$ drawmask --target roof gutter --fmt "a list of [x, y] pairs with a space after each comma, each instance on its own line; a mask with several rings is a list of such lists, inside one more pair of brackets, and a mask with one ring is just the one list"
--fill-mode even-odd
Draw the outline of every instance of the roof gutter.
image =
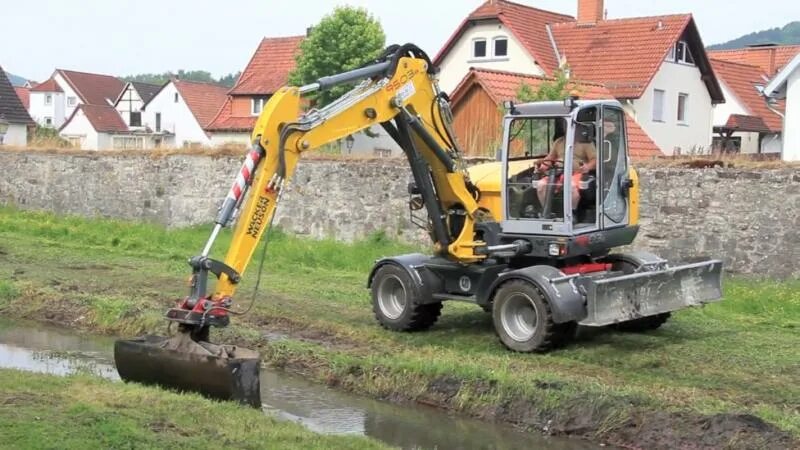
[[547, 32], [550, 42], [555, 54], [557, 62], [559, 68], [561, 67], [562, 61], [561, 56], [559, 52], [551, 29], [550, 24], [546, 24], [546, 28]]

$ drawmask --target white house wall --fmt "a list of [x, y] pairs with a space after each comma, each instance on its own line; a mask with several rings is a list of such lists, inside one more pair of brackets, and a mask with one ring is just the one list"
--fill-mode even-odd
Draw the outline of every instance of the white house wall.
[[139, 112], [144, 105], [144, 104], [137, 90], [132, 85], [128, 84], [125, 91], [117, 104], [116, 109], [120, 114], [126, 124], [130, 126], [130, 112]]
[[800, 68], [798, 68], [787, 78], [786, 99], [786, 108], [784, 120], [783, 151], [783, 161], [800, 161]]
[[[545, 75], [543, 71], [509, 30], [500, 22], [492, 24], [480, 24], [468, 28], [453, 46], [440, 63], [440, 87], [444, 92], [451, 93], [468, 72], [470, 67], [516, 72], [534, 75]], [[492, 40], [498, 37], [508, 37], [508, 48], [506, 57], [494, 58], [492, 54], [493, 50]], [[485, 38], [487, 43], [487, 57], [477, 59], [472, 57], [473, 47], [473, 40], [478, 38]]]
[[[52, 121], [51, 127], [58, 128], [66, 121], [65, 110], [64, 94], [56, 92], [49, 93], [36, 91], [30, 93], [29, 106], [29, 113], [34, 120], [42, 126], [46, 126], [46, 117], [50, 117]], [[53, 96], [51, 105], [45, 105], [45, 99], [48, 94]]]
[[228, 144], [234, 144], [249, 145], [250, 138], [251, 134], [248, 132], [211, 132], [211, 145], [216, 147]]
[[[83, 103], [80, 97], [77, 93], [60, 73], [56, 72], [53, 77], [53, 78], [63, 91], [62, 105], [64, 109], [65, 119], [59, 124], [56, 126], [61, 126], [66, 119], [68, 119], [78, 106]], [[75, 102], [73, 106], [69, 106], [68, 102], [69, 98], [74, 98]]]
[[761, 148], [761, 153], [781, 153], [783, 145], [782, 135], [779, 133], [775, 134], [767, 134], [762, 137]]
[[8, 146], [14, 146], [23, 147], [27, 145], [27, 126], [23, 124], [10, 124], [6, 133], [3, 138], [3, 145]]
[[[667, 155], [674, 154], [676, 148], [680, 149], [682, 154], [688, 154], [694, 150], [708, 152], [712, 141], [712, 127], [713, 109], [708, 88], [702, 80], [700, 70], [695, 66], [665, 61], [640, 99], [633, 100], [632, 111], [629, 104], [627, 109], [636, 117], [638, 123], [661, 149]], [[653, 120], [654, 89], [665, 90], [663, 122], [657, 122]], [[685, 93], [689, 95], [687, 110], [687, 124], [679, 124], [677, 119], [678, 93]]]
[[155, 131], [156, 127], [156, 114], [161, 112], [161, 131], [168, 131], [175, 134], [175, 145], [180, 146], [191, 144], [211, 145], [211, 140], [201, 127], [182, 97], [178, 94], [178, 101], [175, 103], [175, 94], [179, 92], [171, 81], [147, 104], [142, 115], [143, 125]]
[[720, 104], [713, 106], [713, 126], [725, 126], [729, 117], [734, 114], [741, 115], [751, 115], [750, 111], [744, 106], [727, 86], [722, 79], [718, 79], [725, 99], [725, 103]]
[[86, 150], [98, 150], [110, 148], [110, 141], [106, 139], [100, 139], [98, 134], [81, 109], [64, 128], [59, 133], [64, 139], [75, 138], [80, 138], [80, 148]]
[[752, 154], [759, 153], [760, 149], [759, 144], [759, 133], [747, 132], [741, 132], [739, 133], [735, 133], [731, 136], [741, 138], [741, 145], [740, 152], [743, 154]]

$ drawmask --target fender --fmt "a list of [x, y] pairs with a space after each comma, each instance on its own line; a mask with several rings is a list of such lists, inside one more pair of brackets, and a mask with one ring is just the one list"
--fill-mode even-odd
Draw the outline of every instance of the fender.
[[478, 293], [479, 303], [488, 304], [498, 287], [507, 281], [518, 279], [527, 281], [535, 285], [542, 293], [550, 305], [554, 323], [562, 323], [574, 321], [579, 322], [587, 316], [585, 297], [581, 294], [575, 281], [576, 277], [567, 276], [553, 266], [538, 265], [505, 272], [501, 274], [485, 289], [481, 288]]
[[433, 256], [415, 253], [391, 257], [383, 258], [377, 261], [370, 272], [367, 283], [367, 289], [371, 288], [374, 277], [377, 271], [383, 266], [388, 264], [392, 264], [402, 268], [408, 273], [411, 279], [415, 284], [420, 295], [419, 299], [422, 304], [433, 303], [442, 301], [433, 299], [433, 293], [441, 292], [443, 284], [441, 279], [426, 268], [425, 265]]

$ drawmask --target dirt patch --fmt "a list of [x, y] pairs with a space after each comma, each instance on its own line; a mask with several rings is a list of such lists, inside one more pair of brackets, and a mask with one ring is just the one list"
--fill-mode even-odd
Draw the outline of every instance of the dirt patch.
[[700, 416], [683, 413], [673, 413], [654, 412], [641, 414], [630, 420], [622, 427], [609, 435], [610, 442], [637, 448], [725, 449], [781, 449], [798, 448], [800, 444], [787, 433], [755, 416], [744, 414], [719, 414], [711, 416]]
[[289, 338], [300, 341], [320, 345], [327, 349], [352, 352], [356, 350], [363, 349], [365, 345], [337, 334], [329, 330], [319, 328], [285, 318], [279, 317], [259, 317], [250, 319], [249, 324], [261, 331], [265, 333], [266, 340], [280, 340], [285, 338]]
[[12, 407], [21, 405], [34, 404], [42, 404], [42, 396], [31, 393], [21, 392], [23, 393], [19, 393], [4, 395], [0, 395], [0, 407]]
[[181, 436], [191, 436], [191, 433], [184, 430], [173, 423], [168, 421], [159, 420], [151, 422], [147, 425], [149, 430], [156, 433], [170, 433], [177, 434]]

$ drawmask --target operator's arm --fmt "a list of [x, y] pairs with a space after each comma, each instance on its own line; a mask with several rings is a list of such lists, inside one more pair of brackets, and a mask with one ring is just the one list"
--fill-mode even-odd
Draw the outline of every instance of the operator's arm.
[[578, 145], [583, 149], [579, 156], [583, 162], [583, 163], [580, 169], [582, 173], [588, 173], [596, 169], [597, 159], [597, 154], [595, 146], [593, 143], [582, 143]]

